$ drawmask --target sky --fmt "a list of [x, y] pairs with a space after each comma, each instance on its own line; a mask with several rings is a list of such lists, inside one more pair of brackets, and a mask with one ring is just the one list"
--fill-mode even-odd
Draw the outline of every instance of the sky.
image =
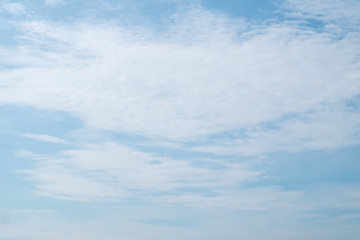
[[168, 240], [289, 240], [342, 239], [357, 240], [360, 232], [360, 0], [132, 0], [105, 1], [55, 0], [13, 1], [0, 0], [0, 240]]

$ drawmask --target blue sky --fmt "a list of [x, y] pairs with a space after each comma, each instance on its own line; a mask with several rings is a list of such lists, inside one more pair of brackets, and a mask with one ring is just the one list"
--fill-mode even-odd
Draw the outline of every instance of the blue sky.
[[85, 1], [71, 0], [4, 1], [0, 0], [0, 240], [91, 240], [202, 239], [213, 240], [358, 239], [360, 218], [360, 2], [356, 0], [278, 0], [274, 1], [190, 0]]

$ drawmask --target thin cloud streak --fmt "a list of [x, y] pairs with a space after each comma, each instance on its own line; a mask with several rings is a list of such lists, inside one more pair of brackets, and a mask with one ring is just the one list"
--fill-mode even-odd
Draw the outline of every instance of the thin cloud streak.
[[23, 138], [24, 137], [40, 141], [48, 142], [53, 143], [67, 143], [64, 140], [57, 137], [44, 134], [37, 134], [25, 133], [27, 134], [23, 134]]

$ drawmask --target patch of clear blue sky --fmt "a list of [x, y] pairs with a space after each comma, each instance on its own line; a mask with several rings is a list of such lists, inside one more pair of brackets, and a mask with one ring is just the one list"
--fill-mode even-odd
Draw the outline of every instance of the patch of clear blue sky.
[[257, 19], [263, 19], [272, 18], [277, 13], [276, 10], [281, 2], [281, 0], [270, 1], [264, 0], [240, 0], [236, 1], [232, 0], [171, 0], [167, 1], [157, 0], [140, 0], [128, 1], [124, 0], [114, 1], [101, 1], [93, 0], [85, 1], [75, 0], [65, 1], [65, 4], [47, 5], [41, 0], [31, 1], [31, 5], [28, 1], [18, 1], [27, 7], [28, 17], [35, 16], [39, 19], [50, 19], [56, 21], [72, 21], [86, 18], [97, 17], [97, 19], [116, 19], [121, 20], [125, 23], [138, 23], [142, 24], [153, 23], [162, 24], [169, 20], [169, 17], [180, 9], [183, 10], [190, 7], [202, 7], [212, 11], [220, 12], [231, 17], [239, 17], [246, 18], [250, 20]]
[[[18, 19], [26, 19], [26, 17], [17, 17], [5, 12], [0, 12], [0, 30], [1, 34], [0, 41], [0, 47], [7, 46], [15, 46], [19, 43], [18, 42], [16, 38], [19, 33], [17, 28], [13, 25], [13, 20]], [[3, 64], [4, 63], [0, 64], [0, 69], [4, 68]]]
[[[38, 111], [28, 107], [21, 107], [12, 105], [0, 106], [0, 114], [1, 118], [0, 123], [0, 150], [3, 158], [10, 158], [14, 153], [14, 151], [21, 149], [41, 152], [46, 154], [61, 149], [62, 146], [55, 144], [31, 140], [22, 136], [24, 134], [28, 133], [37, 134], [54, 135], [61, 138], [71, 129], [77, 128], [82, 125], [78, 120], [64, 113], [56, 112]], [[20, 166], [24, 166], [25, 162], [5, 161], [1, 164], [13, 168], [19, 168]]]
[[81, 128], [83, 125], [81, 121], [75, 117], [67, 113], [59, 111], [51, 111], [35, 109], [30, 107], [13, 105], [4, 105], [0, 107], [0, 113], [2, 117], [0, 121], [1, 131], [10, 133], [14, 134], [19, 133], [29, 133], [40, 134], [55, 135], [61, 138], [65, 135], [67, 131], [74, 129]]
[[238, 16], [244, 17], [250, 20], [257, 20], [261, 19], [272, 18], [276, 12], [278, 6], [281, 1], [279, 0], [274, 1], [264, 0], [236, 0], [238, 1], [230, 0], [221, 0], [223, 1], [215, 0], [202, 0], [202, 6], [211, 10], [224, 12], [231, 17], [240, 17]]
[[52, 135], [62, 138], [72, 129], [80, 128], [82, 125], [79, 120], [63, 112], [50, 112], [42, 110], [38, 110], [28, 107], [23, 107], [11, 105], [0, 106], [0, 148], [1, 156], [0, 179], [0, 192], [7, 196], [0, 198], [0, 205], [3, 207], [16, 208], [22, 208], [25, 202], [28, 203], [32, 201], [24, 201], [24, 199], [33, 198], [32, 192], [34, 185], [26, 179], [24, 175], [16, 173], [18, 171], [30, 169], [35, 162], [24, 157], [16, 156], [16, 152], [20, 150], [25, 150], [45, 154], [50, 154], [70, 147], [66, 144], [57, 144], [29, 139], [21, 135], [26, 133]]
[[311, 222], [315, 222], [321, 220], [325, 221], [328, 220], [332, 219], [333, 220], [342, 216], [346, 216], [347, 215], [351, 217], [343, 219], [343, 221], [360, 224], [360, 209], [355, 209], [337, 208], [333, 209], [329, 208], [325, 208], [323, 209], [319, 209], [311, 212], [313, 216], [308, 218], [307, 221]]
[[250, 187], [264, 185], [277, 185], [286, 190], [303, 190], [310, 189], [317, 186], [331, 187], [337, 185], [356, 185], [360, 183], [360, 161], [359, 163], [360, 150], [359, 145], [354, 146], [330, 150], [307, 151], [290, 153], [282, 152], [271, 153], [267, 155], [268, 162], [267, 160], [260, 166], [260, 170], [265, 171], [267, 177], [264, 181], [248, 183], [244, 186]]

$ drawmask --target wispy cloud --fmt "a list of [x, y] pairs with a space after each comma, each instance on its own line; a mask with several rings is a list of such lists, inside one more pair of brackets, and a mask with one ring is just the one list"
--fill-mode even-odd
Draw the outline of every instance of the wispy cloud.
[[26, 9], [24, 5], [20, 3], [16, 2], [6, 2], [2, 1], [1, 3], [0, 1], [0, 11], [5, 11], [11, 14], [16, 15], [21, 15], [26, 13]]
[[44, 1], [46, 5], [52, 5], [52, 6], [60, 4], [64, 4], [67, 3], [63, 0], [46, 0]]
[[[17, 24], [23, 34], [19, 37], [21, 44], [17, 48], [3, 49], [4, 57], [1, 61], [15, 64], [17, 68], [1, 70], [0, 102], [4, 104], [19, 104], [52, 111], [58, 110], [68, 112], [83, 120], [85, 128], [143, 137], [152, 143], [184, 150], [209, 152], [220, 155], [257, 155], [277, 151], [295, 151], [336, 148], [359, 143], [359, 125], [358, 96], [360, 92], [359, 43], [358, 32], [345, 30], [339, 35], [325, 28], [320, 30], [304, 24], [303, 18], [284, 21], [273, 21], [256, 24], [229, 18], [223, 15], [197, 8], [176, 14], [165, 30], [159, 31], [148, 28], [131, 27], [105, 21], [94, 24], [79, 21], [71, 24], [36, 20], [22, 21]], [[153, 193], [162, 193], [164, 199], [183, 199], [185, 203], [197, 198], [190, 193], [181, 192], [182, 196], [172, 198], [178, 189], [205, 188], [205, 193], [195, 194], [201, 199], [210, 194], [216, 202], [226, 196], [219, 192], [219, 188], [232, 188], [240, 182], [257, 181], [263, 173], [243, 164], [218, 163], [222, 166], [217, 170], [193, 166], [194, 159], [182, 160], [161, 157], [155, 153], [147, 153], [124, 146], [111, 140], [101, 139], [109, 142], [96, 145], [90, 145], [78, 150], [70, 150], [49, 156], [40, 156], [27, 152], [28, 157], [36, 156], [41, 160], [38, 166], [27, 172], [36, 183], [40, 193], [56, 198], [74, 200], [121, 199], [131, 197], [141, 192], [150, 199]], [[317, 12], [324, 2], [314, 4], [289, 1], [283, 7], [292, 11]], [[62, 139], [52, 136], [27, 133], [24, 137], [55, 143], [64, 143]], [[340, 26], [344, 23], [336, 14], [330, 11], [328, 16]]]
[[[0, 209], [0, 238], [43, 239], [113, 239], [120, 236], [126, 239], [237, 239], [239, 235], [246, 239], [349, 239], [358, 235], [357, 224], [360, 195], [355, 166], [345, 167], [347, 156], [335, 156], [336, 164], [323, 168], [322, 164], [331, 162], [330, 154], [316, 162], [316, 154], [310, 159], [287, 159], [288, 155], [306, 158], [311, 150], [326, 150], [346, 147], [360, 143], [360, 59], [359, 2], [354, 0], [283, 0], [274, 18], [249, 22], [243, 18], [234, 18], [202, 8], [199, 4], [186, 4], [160, 25], [149, 23], [133, 25], [121, 20], [116, 11], [125, 11], [131, 5], [124, 2], [86, 2], [86, 6], [98, 6], [99, 10], [85, 9], [76, 19], [70, 11], [67, 20], [51, 20], [37, 16], [36, 9], [56, 10], [50, 7], [70, 1], [47, 0], [32, 8], [24, 3], [1, 1], [1, 9], [8, 28], [12, 25], [11, 34], [16, 34], [11, 44], [0, 43], [0, 106], [26, 106], [43, 113], [58, 112], [73, 116], [71, 120], [43, 127], [30, 121], [14, 131], [23, 138], [21, 142], [40, 141], [44, 144], [11, 145], [10, 149], [18, 158], [5, 166], [20, 166], [24, 162], [23, 168], [7, 171], [21, 176], [21, 186], [33, 190], [29, 206], [36, 196], [37, 208], [26, 207], [16, 211]], [[187, 226], [178, 224], [164, 226], [159, 219], [173, 221], [179, 216], [191, 223]], [[109, 11], [108, 20], [100, 19], [98, 12]], [[37, 210], [44, 206], [53, 206], [54, 212]], [[81, 10], [81, 1], [71, 1], [71, 5]], [[20, 136], [9, 131], [5, 141]], [[60, 124], [67, 125], [60, 129], [46, 130]], [[297, 166], [301, 162], [309, 163], [310, 167]], [[67, 124], [75, 118], [80, 124]], [[352, 154], [351, 149], [337, 152]], [[50, 149], [38, 149], [46, 144]], [[338, 174], [337, 166], [344, 167]], [[6, 181], [13, 182], [6, 174]], [[62, 131], [61, 136], [52, 134]]]
[[65, 143], [66, 141], [57, 137], [43, 134], [35, 134], [27, 133], [22, 135], [25, 136], [23, 137], [29, 138], [40, 141], [55, 143]]
[[[7, 55], [6, 61], [19, 63], [17, 69], [1, 71], [1, 79], [7, 86], [1, 89], [0, 102], [28, 105], [38, 108], [70, 112], [82, 119], [88, 127], [156, 138], [186, 142], [232, 131], [243, 130], [250, 131], [249, 135], [257, 135], [257, 129], [264, 123], [277, 121], [288, 114], [322, 114], [322, 105], [340, 102], [344, 99], [351, 99], [359, 93], [358, 37], [352, 33], [347, 34], [341, 39], [325, 31], [319, 32], [293, 22], [253, 25], [245, 25], [246, 31], [223, 16], [197, 9], [178, 16], [169, 31], [161, 32], [129, 28], [106, 23], [89, 26], [85, 23], [77, 23], [72, 25], [33, 21], [22, 24], [24, 31], [22, 47]], [[303, 136], [295, 134], [291, 136], [296, 144]], [[313, 122], [301, 122], [310, 127]], [[358, 125], [354, 121], [343, 124]]]
[[[259, 181], [263, 172], [251, 169], [251, 163], [229, 163], [208, 159], [198, 159], [177, 160], [158, 156], [150, 153], [140, 152], [113, 142], [91, 145], [84, 149], [62, 151], [56, 156], [35, 156], [39, 163], [33, 170], [22, 171], [30, 176], [37, 184], [37, 188], [40, 194], [49, 196], [54, 198], [81, 201], [106, 200], [119, 200], [125, 198], [142, 196], [146, 198], [156, 194], [164, 195], [173, 193], [180, 194], [200, 190], [204, 192], [199, 195], [214, 195], [218, 190], [226, 188], [233, 188], [241, 182]], [[31, 158], [31, 154], [26, 155]]]
[[[192, 147], [192, 150], [215, 153], [213, 154], [229, 155], [237, 154], [246, 155], [257, 155], [261, 153], [266, 153], [278, 151], [283, 151], [298, 152], [306, 150], [329, 149], [333, 149], [358, 144], [359, 142], [359, 134], [360, 116], [359, 112], [348, 106], [346, 106], [346, 102], [339, 102], [341, 103], [325, 105], [320, 109], [316, 111], [300, 114], [285, 116], [284, 118], [277, 121], [265, 123], [250, 129], [247, 129], [239, 133], [235, 132], [224, 136], [216, 137], [209, 143]], [[358, 98], [351, 100], [358, 106]]]
[[301, 17], [317, 19], [327, 22], [345, 21], [349, 24], [354, 24], [359, 23], [360, 19], [358, 12], [360, 8], [360, 4], [359, 1], [353, 0], [346, 0], [342, 1], [336, 0], [321, 0], [317, 1], [303, 0], [286, 0], [283, 6], [287, 9], [292, 11], [292, 14], [297, 17]]

